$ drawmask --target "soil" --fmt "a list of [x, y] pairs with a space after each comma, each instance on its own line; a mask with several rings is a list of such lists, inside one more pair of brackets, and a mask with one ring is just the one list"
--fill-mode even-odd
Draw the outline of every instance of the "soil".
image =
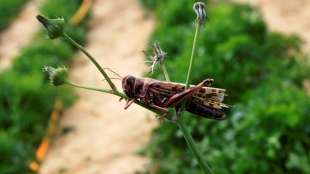
[[38, 11], [40, 5], [42, 0], [31, 0], [24, 6], [21, 12], [16, 20], [6, 29], [0, 34], [0, 71], [10, 66], [13, 60], [13, 59], [17, 57], [21, 49], [29, 43], [33, 37], [34, 34], [38, 31], [39, 27], [39, 25], [35, 17], [39, 12]]
[[[117, 97], [110, 95], [91, 91], [77, 90], [79, 99], [70, 109], [65, 112], [61, 123], [61, 127], [72, 127], [73, 131], [63, 136], [57, 138], [54, 142], [40, 171], [41, 174], [54, 174], [58, 173], [73, 174], [131, 174], [138, 170], [141, 170], [148, 162], [149, 160], [136, 154], [149, 140], [152, 129], [157, 125], [157, 121], [153, 114], [146, 110], [138, 106], [133, 105], [127, 110], [123, 109], [125, 102], [119, 102]], [[87, 49], [96, 57], [100, 64], [110, 68], [124, 76], [129, 74], [141, 77], [146, 70], [144, 63], [144, 56], [142, 52], [146, 48], [149, 37], [153, 30], [154, 26], [154, 20], [145, 13], [137, 0], [111, 0], [99, 1], [94, 1], [93, 8], [93, 14], [91, 24], [91, 28], [88, 37]], [[109, 88], [100, 74], [92, 64], [88, 61], [84, 55], [78, 54], [71, 68], [71, 78], [75, 83], [98, 87]], [[114, 80], [120, 89], [121, 80]], [[117, 75], [110, 73], [114, 78]]]

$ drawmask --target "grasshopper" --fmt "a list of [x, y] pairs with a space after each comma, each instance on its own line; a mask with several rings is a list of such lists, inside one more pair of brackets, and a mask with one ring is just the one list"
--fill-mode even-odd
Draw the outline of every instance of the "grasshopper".
[[133, 102], [137, 101], [141, 102], [153, 108], [162, 112], [161, 118], [166, 117], [169, 113], [168, 108], [174, 107], [176, 110], [176, 120], [179, 116], [181, 111], [183, 101], [185, 104], [185, 110], [189, 112], [193, 113], [199, 116], [211, 119], [222, 120], [226, 118], [226, 116], [223, 109], [227, 107], [223, 102], [225, 94], [225, 89], [215, 88], [209, 87], [213, 84], [213, 79], [207, 79], [203, 81], [195, 86], [193, 85], [186, 89], [184, 84], [162, 81], [146, 78], [137, 78], [133, 76], [129, 75], [122, 79], [122, 87], [124, 92], [128, 98], [125, 108], [126, 110]]

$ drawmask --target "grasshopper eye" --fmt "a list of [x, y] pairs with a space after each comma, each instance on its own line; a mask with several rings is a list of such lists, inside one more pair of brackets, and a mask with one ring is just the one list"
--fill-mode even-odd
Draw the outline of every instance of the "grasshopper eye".
[[123, 79], [122, 84], [122, 86], [123, 90], [128, 97], [131, 98], [133, 97], [133, 90], [131, 89], [134, 89], [135, 81], [136, 78], [132, 76], [128, 75], [130, 76], [127, 76]]

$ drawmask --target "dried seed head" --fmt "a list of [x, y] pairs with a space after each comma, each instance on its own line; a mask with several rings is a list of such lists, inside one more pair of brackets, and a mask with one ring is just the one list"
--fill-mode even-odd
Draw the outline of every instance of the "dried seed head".
[[151, 61], [148, 61], [152, 63], [151, 68], [152, 74], [154, 70], [154, 69], [156, 65], [161, 63], [162, 62], [163, 62], [167, 55], [167, 53], [162, 50], [160, 46], [160, 43], [157, 41], [155, 41], [153, 45], [153, 55], [151, 57]]
[[43, 68], [43, 72], [47, 73], [48, 76], [51, 84], [55, 86], [59, 86], [65, 83], [65, 81], [68, 75], [67, 68], [63, 67], [53, 68], [55, 67], [48, 66], [44, 66]]
[[193, 9], [195, 12], [197, 16], [196, 21], [200, 24], [202, 24], [206, 21], [207, 17], [205, 9], [205, 4], [202, 2], [196, 2], [195, 4], [194, 2]]
[[54, 39], [57, 38], [63, 34], [64, 28], [65, 23], [63, 18], [50, 19], [45, 17], [41, 15], [38, 15], [37, 18], [40, 23], [44, 26], [47, 31], [48, 35], [50, 39]]

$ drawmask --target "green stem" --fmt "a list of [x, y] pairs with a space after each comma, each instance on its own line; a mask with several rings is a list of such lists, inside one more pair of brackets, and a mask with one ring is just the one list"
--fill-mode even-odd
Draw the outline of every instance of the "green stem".
[[110, 78], [104, 70], [95, 59], [86, 49], [75, 41], [68, 35], [65, 33], [63, 33], [63, 37], [66, 39], [75, 46], [83, 52], [90, 60], [96, 67], [104, 77], [107, 81], [109, 85], [113, 91], [117, 91], [117, 88], [116, 87]]
[[182, 132], [185, 139], [191, 152], [192, 152], [194, 156], [197, 160], [205, 174], [213, 174], [212, 170], [211, 169], [208, 165], [209, 164], [205, 163], [202, 157], [202, 156], [197, 149], [195, 142], [193, 138], [184, 124], [183, 120], [182, 122], [182, 118], [181, 116], [177, 122], [178, 127], [179, 127]]
[[[197, 160], [200, 166], [205, 174], [213, 174], [212, 170], [211, 169], [206, 162], [204, 162], [202, 155], [197, 149], [196, 144], [193, 138], [184, 124], [184, 123], [181, 116], [180, 117], [177, 121], [177, 124], [180, 129], [181, 130], [186, 141], [190, 150], [193, 154], [194, 156]], [[199, 34], [200, 25], [197, 21], [196, 25], [196, 29], [194, 37], [193, 44], [188, 71], [186, 82], [186, 87], [187, 89], [190, 85], [190, 79], [192, 71], [193, 64], [195, 59], [196, 45]], [[181, 109], [184, 110], [185, 104], [184, 102]]]
[[161, 64], [161, 67], [164, 74], [165, 80], [167, 81], [171, 81], [170, 78], [170, 77], [168, 73], [167, 69], [163, 61]]
[[190, 79], [192, 71], [192, 67], [195, 59], [194, 55], [195, 57], [196, 48], [197, 40], [199, 35], [200, 25], [197, 21], [196, 23], [196, 29], [193, 42], [192, 50], [191, 55], [190, 62], [187, 75], [186, 82], [186, 87], [187, 89], [190, 85]]
[[77, 88], [85, 89], [95, 91], [106, 93], [111, 94], [115, 94], [115, 92], [113, 90], [103, 89], [91, 87], [79, 85], [69, 81], [65, 81], [66, 84]]

